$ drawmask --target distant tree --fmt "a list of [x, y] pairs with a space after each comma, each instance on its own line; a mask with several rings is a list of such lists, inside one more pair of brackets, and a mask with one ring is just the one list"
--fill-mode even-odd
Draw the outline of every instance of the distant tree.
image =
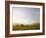
[[25, 25], [21, 24], [22, 27], [25, 27], [23, 26]]

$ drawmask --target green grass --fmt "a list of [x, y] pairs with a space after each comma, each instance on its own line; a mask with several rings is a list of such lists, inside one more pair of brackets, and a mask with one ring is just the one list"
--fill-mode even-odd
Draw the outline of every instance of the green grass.
[[40, 28], [40, 23], [35, 23], [37, 24], [26, 25], [20, 24], [22, 25], [16, 24], [18, 25], [13, 24], [13, 31], [16, 30], [39, 30]]

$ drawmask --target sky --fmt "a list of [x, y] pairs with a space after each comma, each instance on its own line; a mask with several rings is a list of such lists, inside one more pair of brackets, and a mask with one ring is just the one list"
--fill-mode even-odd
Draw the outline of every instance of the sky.
[[36, 23], [40, 23], [40, 8], [33, 8], [21, 7], [13, 7], [13, 23], [22, 24], [29, 24]]

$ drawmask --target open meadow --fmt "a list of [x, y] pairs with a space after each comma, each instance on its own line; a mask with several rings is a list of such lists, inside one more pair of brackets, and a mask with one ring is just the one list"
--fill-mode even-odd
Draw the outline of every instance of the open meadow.
[[39, 30], [40, 28], [40, 24], [39, 23], [36, 23], [34, 24], [27, 25], [21, 24], [20, 25], [18, 24], [15, 25], [14, 23], [13, 28], [13, 30]]

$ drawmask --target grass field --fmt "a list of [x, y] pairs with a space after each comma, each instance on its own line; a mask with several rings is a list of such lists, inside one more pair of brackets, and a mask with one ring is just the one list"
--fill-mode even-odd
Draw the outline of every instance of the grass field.
[[20, 24], [15, 25], [14, 23], [13, 25], [13, 31], [18, 30], [39, 30], [40, 28], [40, 23], [36, 23], [34, 24], [26, 25], [22, 24], [18, 25]]

